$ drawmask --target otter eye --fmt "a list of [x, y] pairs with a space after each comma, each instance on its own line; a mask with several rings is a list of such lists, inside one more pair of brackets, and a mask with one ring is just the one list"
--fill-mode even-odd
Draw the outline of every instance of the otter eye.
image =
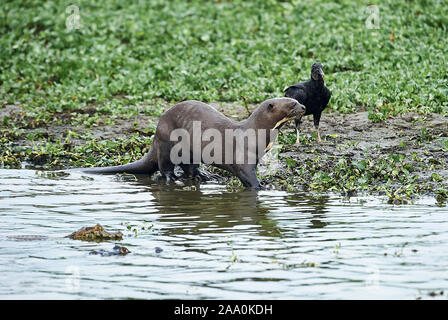
[[274, 107], [275, 106], [271, 103], [269, 103], [268, 106], [268, 110], [272, 110]]

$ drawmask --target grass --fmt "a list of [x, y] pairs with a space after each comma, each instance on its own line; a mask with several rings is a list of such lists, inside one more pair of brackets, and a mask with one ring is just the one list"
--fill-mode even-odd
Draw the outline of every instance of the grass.
[[[368, 16], [366, 9], [370, 1], [338, 1], [331, 3], [316, 1], [256, 1], [204, 1], [60, 1], [28, 1], [1, 2], [0, 48], [0, 83], [2, 104], [22, 104], [29, 110], [41, 109], [50, 112], [82, 108], [92, 104], [100, 105], [113, 111], [117, 105], [145, 103], [159, 97], [171, 102], [189, 99], [208, 101], [247, 101], [256, 103], [273, 96], [282, 96], [285, 86], [308, 78], [311, 63], [318, 60], [324, 64], [327, 82], [333, 93], [331, 108], [343, 112], [351, 112], [364, 108], [371, 111], [373, 120], [381, 120], [387, 116], [410, 110], [446, 113], [448, 108], [447, 43], [448, 7], [444, 1], [377, 1], [380, 11], [380, 29], [368, 29], [365, 22]], [[65, 10], [72, 3], [79, 7], [81, 29], [67, 30], [66, 20], [71, 15]]]
[[[368, 111], [370, 121], [380, 123], [389, 118], [407, 112], [448, 114], [448, 77], [447, 73], [448, 45], [448, 6], [446, 1], [354, 1], [342, 0], [329, 3], [318, 1], [162, 1], [56, 1], [0, 1], [0, 110], [9, 105], [19, 106], [14, 116], [0, 116], [0, 167], [20, 167], [24, 161], [48, 168], [71, 166], [111, 165], [128, 162], [141, 157], [150, 143], [158, 118], [167, 106], [179, 101], [193, 99], [204, 101], [236, 102], [248, 110], [248, 105], [273, 97], [283, 96], [283, 89], [290, 84], [309, 79], [310, 65], [317, 60], [324, 65], [326, 84], [333, 92], [328, 110], [344, 113]], [[297, 172], [297, 161], [286, 158], [286, 167], [313, 190], [340, 190], [365, 189], [380, 179], [398, 179], [403, 186], [413, 183], [411, 170], [402, 162], [386, 155], [382, 158], [353, 162], [349, 159], [325, 173], [317, 162], [307, 163], [308, 172]], [[152, 117], [145, 130], [137, 129], [137, 124], [122, 138], [100, 139], [92, 133], [95, 128], [115, 125], [118, 119], [133, 119], [143, 116]], [[366, 9], [371, 3], [379, 7], [379, 29], [370, 29], [365, 25], [369, 15]], [[79, 7], [80, 29], [68, 30], [66, 23], [73, 13], [65, 11], [71, 4]], [[422, 129], [420, 142], [431, 141], [431, 134]], [[443, 184], [437, 194], [441, 201], [446, 201], [446, 189]], [[294, 137], [281, 136], [280, 143], [293, 144]], [[313, 144], [313, 140], [301, 135], [302, 144]], [[434, 181], [444, 178], [434, 175], [429, 178]], [[62, 131], [50, 131], [57, 127], [64, 127]], [[301, 183], [292, 179], [290, 185]], [[391, 192], [391, 199], [399, 196]]]

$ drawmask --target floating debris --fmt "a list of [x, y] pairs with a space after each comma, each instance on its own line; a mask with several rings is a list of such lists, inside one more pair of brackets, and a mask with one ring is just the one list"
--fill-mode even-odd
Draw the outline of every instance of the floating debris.
[[428, 293], [429, 296], [434, 297], [438, 296], [442, 296], [444, 295], [444, 291], [436, 292], [438, 291], [432, 291]]
[[34, 241], [47, 240], [48, 238], [47, 236], [39, 235], [14, 235], [10, 236], [7, 236], [8, 241], [9, 240], [22, 241]]
[[155, 247], [155, 251], [156, 253], [160, 253], [164, 250], [163, 249], [159, 247]]
[[112, 251], [107, 251], [103, 249], [97, 251], [93, 251], [88, 254], [93, 255], [110, 256], [119, 255], [123, 256], [129, 254], [127, 253], [131, 253], [126, 247], [118, 246], [120, 245], [115, 245]]
[[65, 237], [67, 237], [76, 240], [91, 241], [95, 241], [118, 240], [122, 240], [123, 235], [121, 232], [111, 233], [105, 231], [103, 227], [99, 223], [93, 227], [86, 227], [82, 228], [75, 232]]

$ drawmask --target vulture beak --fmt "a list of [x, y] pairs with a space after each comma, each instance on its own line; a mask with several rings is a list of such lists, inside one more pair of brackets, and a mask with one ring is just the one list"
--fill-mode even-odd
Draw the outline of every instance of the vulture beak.
[[321, 69], [320, 71], [320, 75], [321, 73], [322, 79], [323, 79], [325, 75]]

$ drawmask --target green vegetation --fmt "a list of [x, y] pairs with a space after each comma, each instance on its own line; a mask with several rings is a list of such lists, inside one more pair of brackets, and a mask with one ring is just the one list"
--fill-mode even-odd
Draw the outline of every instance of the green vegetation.
[[[435, 194], [437, 202], [441, 205], [446, 201], [448, 184], [445, 178], [434, 172], [428, 179], [424, 179], [417, 173], [445, 168], [434, 163], [432, 158], [426, 159], [407, 157], [403, 154], [384, 154], [374, 158], [359, 160], [354, 160], [344, 156], [340, 157], [338, 161], [323, 161], [318, 153], [314, 159], [307, 160], [299, 165], [287, 165], [296, 160], [289, 158], [282, 159], [287, 163], [286, 171], [271, 177], [264, 177], [271, 183], [289, 191], [339, 192], [348, 196], [353, 196], [359, 192], [364, 193], [387, 195], [390, 204], [404, 204], [419, 194]], [[283, 180], [275, 178], [279, 177], [288, 177]]]
[[[369, 122], [378, 123], [407, 112], [448, 114], [448, 77], [447, 72], [448, 42], [448, 5], [446, 1], [354, 1], [342, 0], [329, 3], [318, 1], [163, 1], [56, 1], [18, 0], [0, 2], [0, 167], [17, 168], [25, 162], [45, 168], [112, 165], [132, 161], [141, 157], [149, 148], [158, 118], [167, 107], [178, 101], [192, 99], [206, 101], [237, 102], [248, 112], [250, 106], [271, 97], [283, 96], [283, 90], [287, 85], [308, 79], [311, 64], [315, 61], [323, 62], [327, 85], [333, 92], [328, 111], [342, 113], [367, 111]], [[374, 159], [351, 159], [343, 156], [329, 166], [318, 160], [299, 165], [299, 160], [286, 157], [284, 163], [291, 176], [285, 182], [291, 190], [305, 182], [309, 189], [316, 191], [341, 191], [381, 189], [386, 184], [394, 184], [396, 188], [383, 190], [395, 204], [419, 182], [408, 162], [410, 155], [405, 157], [390, 152]], [[438, 186], [435, 190], [440, 203], [446, 203], [446, 177], [432, 171], [426, 180]], [[365, 25], [369, 15], [366, 9], [372, 3], [379, 7], [379, 29], [370, 29]], [[72, 4], [79, 8], [80, 28], [68, 30], [67, 24], [76, 12], [66, 10]], [[430, 142], [437, 138], [427, 129], [421, 127], [416, 143]], [[295, 142], [295, 134], [279, 136], [279, 142], [287, 146]], [[311, 148], [316, 143], [313, 136], [301, 135], [301, 143]], [[104, 137], [100, 128], [119, 128], [120, 134]], [[429, 168], [444, 169], [444, 164], [425, 163]], [[327, 135], [327, 140], [341, 141], [341, 136]], [[399, 148], [406, 149], [411, 143], [402, 141]], [[123, 128], [123, 119], [134, 125]], [[446, 135], [441, 147], [448, 150]], [[230, 186], [238, 186], [239, 182], [231, 179]], [[136, 119], [144, 118], [144, 128]]]
[[371, 110], [374, 119], [410, 110], [445, 112], [448, 104], [447, 43], [448, 7], [446, 1], [379, 1], [380, 29], [368, 29], [365, 22], [369, 14], [365, 9], [372, 1], [338, 1], [331, 3], [316, 1], [255, 1], [202, 1], [76, 1], [80, 16], [80, 29], [67, 30], [66, 21], [73, 12], [65, 12], [71, 1], [23, 1], [1, 2], [0, 57], [0, 84], [2, 92], [1, 104], [23, 104], [27, 110], [41, 109], [51, 112], [81, 108], [93, 104], [114, 110], [117, 105], [146, 103], [157, 97], [170, 101], [193, 99], [205, 101], [241, 101], [243, 96], [251, 102], [259, 102], [269, 97], [281, 96], [286, 85], [308, 78], [311, 62], [320, 61], [324, 64], [328, 85], [334, 90], [330, 107], [343, 112], [355, 111], [364, 108]]

